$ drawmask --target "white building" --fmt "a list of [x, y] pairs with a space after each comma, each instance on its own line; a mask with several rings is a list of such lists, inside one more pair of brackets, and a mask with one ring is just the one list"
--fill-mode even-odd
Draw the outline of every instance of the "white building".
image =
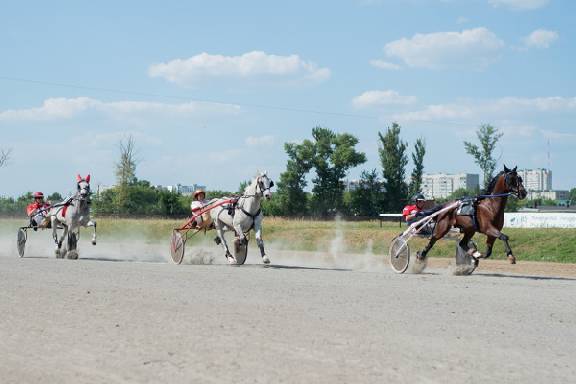
[[185, 185], [177, 184], [176, 185], [172, 185], [164, 187], [158, 186], [159, 187], [165, 189], [170, 192], [179, 193], [185, 196], [192, 195], [196, 189], [205, 190], [206, 190], [206, 186], [198, 184], [189, 185]]
[[450, 195], [455, 191], [459, 189], [476, 190], [479, 186], [479, 174], [460, 173], [456, 174], [436, 173], [438, 174], [424, 174], [422, 178], [422, 183], [421, 190], [427, 199], [444, 198]]
[[530, 200], [540, 199], [553, 200], [570, 200], [570, 191], [554, 190], [556, 191], [528, 191], [527, 199]]
[[344, 180], [345, 191], [347, 192], [351, 192], [355, 191], [359, 188], [360, 184], [360, 180]]
[[552, 191], [552, 171], [547, 169], [541, 168], [536, 169], [527, 169], [518, 171], [518, 175], [522, 177], [524, 186], [527, 191]]

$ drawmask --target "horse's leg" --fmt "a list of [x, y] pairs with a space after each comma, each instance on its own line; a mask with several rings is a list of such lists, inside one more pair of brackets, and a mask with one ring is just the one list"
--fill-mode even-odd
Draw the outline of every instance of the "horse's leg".
[[[496, 227], [490, 226], [486, 232], [485, 230], [485, 234], [490, 237], [494, 237], [495, 239], [497, 238], [503, 241], [505, 246], [507, 258], [511, 264], [516, 264], [516, 259], [509, 244], [509, 237], [497, 229]], [[491, 251], [491, 246], [490, 248], [490, 253]]]
[[256, 242], [260, 250], [262, 260], [265, 264], [269, 264], [271, 262], [270, 261], [269, 257], [265, 254], [264, 243], [262, 237], [262, 215], [260, 215], [255, 219], [254, 226]]
[[57, 224], [57, 220], [55, 215], [53, 216], [51, 216], [51, 222], [52, 232], [52, 236], [56, 246], [55, 249], [55, 254], [58, 258], [60, 252], [59, 241], [58, 243]]
[[486, 245], [487, 247], [485, 258], [489, 258], [491, 256], [492, 252], [493, 245], [496, 239], [496, 237], [490, 236], [487, 235]]
[[238, 214], [233, 218], [232, 222], [234, 230], [240, 242], [240, 244], [244, 245], [247, 244], [247, 239], [242, 228], [240, 220], [235, 220]]
[[481, 258], [481, 253], [476, 249], [470, 247], [470, 241], [476, 232], [472, 230], [466, 230], [461, 240], [459, 241], [458, 246], [460, 248], [457, 252], [456, 261], [457, 265], [463, 263], [468, 264], [470, 262], [460, 255], [460, 250], [464, 250], [467, 255], [471, 257], [474, 264], [474, 268], [478, 267], [479, 261], [480, 256]]
[[96, 221], [91, 220], [87, 223], [86, 227], [93, 227], [92, 245], [96, 245], [96, 229], [97, 225]]
[[228, 262], [232, 264], [236, 263], [236, 261], [232, 254], [230, 252], [225, 238], [224, 235], [223, 225], [219, 219], [218, 219], [214, 221], [215, 223], [215, 227], [219, 241], [219, 243], [223, 248], [225, 252], [225, 256]]
[[75, 226], [71, 225], [68, 229], [68, 237], [66, 238], [67, 244], [67, 249], [66, 258], [75, 260], [78, 259], [78, 252], [77, 248], [79, 237], [80, 227], [79, 225]]
[[417, 253], [417, 260], [424, 260], [427, 256], [428, 253], [434, 245], [436, 241], [440, 239], [446, 235], [450, 229], [451, 225], [449, 216], [445, 216], [445, 217], [437, 221], [432, 235], [426, 247], [421, 251]]
[[480, 258], [481, 256], [480, 252], [476, 249], [471, 250], [470, 246], [470, 242], [473, 237], [475, 233], [475, 231], [471, 230], [466, 230], [465, 229], [463, 238], [460, 240], [459, 245], [460, 247], [470, 253], [470, 255], [474, 257], [475, 258]]
[[64, 248], [63, 250], [62, 247], [64, 240], [68, 238], [67, 237], [69, 229], [67, 225], [63, 223], [62, 224], [63, 228], [63, 232], [61, 237], [58, 241], [58, 251], [60, 258], [65, 258], [63, 257], [65, 256], [68, 249], [67, 243]]

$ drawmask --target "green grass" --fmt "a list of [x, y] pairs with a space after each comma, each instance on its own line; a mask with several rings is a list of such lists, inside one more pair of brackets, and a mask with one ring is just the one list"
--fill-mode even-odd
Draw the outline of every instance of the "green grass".
[[[330, 249], [336, 236], [340, 236], [346, 251], [353, 253], [362, 253], [370, 251], [376, 254], [386, 254], [391, 240], [405, 228], [391, 223], [384, 223], [382, 229], [377, 221], [347, 222], [298, 220], [292, 220], [277, 218], [265, 218], [263, 231], [265, 240], [280, 249], [312, 251], [325, 251]], [[510, 243], [518, 260], [525, 260], [570, 263], [576, 263], [576, 229], [505, 229], [505, 233], [510, 237]], [[107, 238], [117, 240], [124, 238], [138, 238], [145, 242], [168, 242], [172, 229], [182, 224], [182, 220], [98, 218], [98, 229], [100, 240], [105, 242]], [[455, 241], [438, 241], [429, 255], [433, 257], [453, 257], [455, 250]], [[0, 233], [5, 234], [16, 233], [16, 228], [24, 224], [25, 220], [9, 219], [0, 219]], [[497, 239], [492, 258], [501, 259], [505, 258], [503, 243]], [[415, 238], [409, 243], [413, 252], [426, 246], [427, 240]], [[475, 239], [482, 252], [485, 248], [485, 235], [476, 234]], [[205, 237], [201, 233], [194, 241], [209, 241], [216, 235], [213, 231]]]

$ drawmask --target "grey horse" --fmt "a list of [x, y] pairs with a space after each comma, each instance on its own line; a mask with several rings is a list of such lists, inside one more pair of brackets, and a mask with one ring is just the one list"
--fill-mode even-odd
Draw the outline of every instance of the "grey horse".
[[[63, 202], [54, 206], [49, 212], [53, 234], [53, 238], [56, 244], [55, 254], [57, 258], [78, 259], [77, 243], [81, 226], [88, 227], [93, 227], [92, 245], [96, 245], [96, 222], [90, 219], [90, 206], [91, 202], [90, 197], [90, 174], [83, 178], [77, 174], [77, 191], [74, 195]], [[60, 225], [63, 229], [62, 237], [58, 238], [57, 229]]]
[[[218, 236], [217, 243], [221, 244], [225, 252], [225, 256], [230, 264], [243, 264], [244, 260], [236, 260], [231, 253], [224, 237], [225, 231], [234, 231], [238, 241], [242, 244], [247, 244], [246, 234], [252, 229], [254, 229], [257, 244], [260, 250], [262, 261], [266, 264], [270, 263], [269, 257], [265, 254], [264, 243], [262, 239], [262, 225], [263, 215], [261, 209], [261, 204], [262, 198], [271, 199], [271, 189], [275, 183], [267, 176], [266, 172], [261, 172], [254, 178], [249, 186], [245, 190], [243, 195], [239, 197], [234, 206], [221, 206], [211, 210], [210, 213]], [[213, 202], [229, 199], [225, 197]]]

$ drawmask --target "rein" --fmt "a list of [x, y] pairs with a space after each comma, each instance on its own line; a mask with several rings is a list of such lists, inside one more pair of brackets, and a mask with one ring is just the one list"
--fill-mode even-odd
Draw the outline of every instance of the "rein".
[[490, 198], [505, 197], [513, 195], [515, 195], [515, 194], [511, 192], [508, 192], [504, 193], [495, 194], [483, 195], [478, 195], [475, 197], [480, 198]]

